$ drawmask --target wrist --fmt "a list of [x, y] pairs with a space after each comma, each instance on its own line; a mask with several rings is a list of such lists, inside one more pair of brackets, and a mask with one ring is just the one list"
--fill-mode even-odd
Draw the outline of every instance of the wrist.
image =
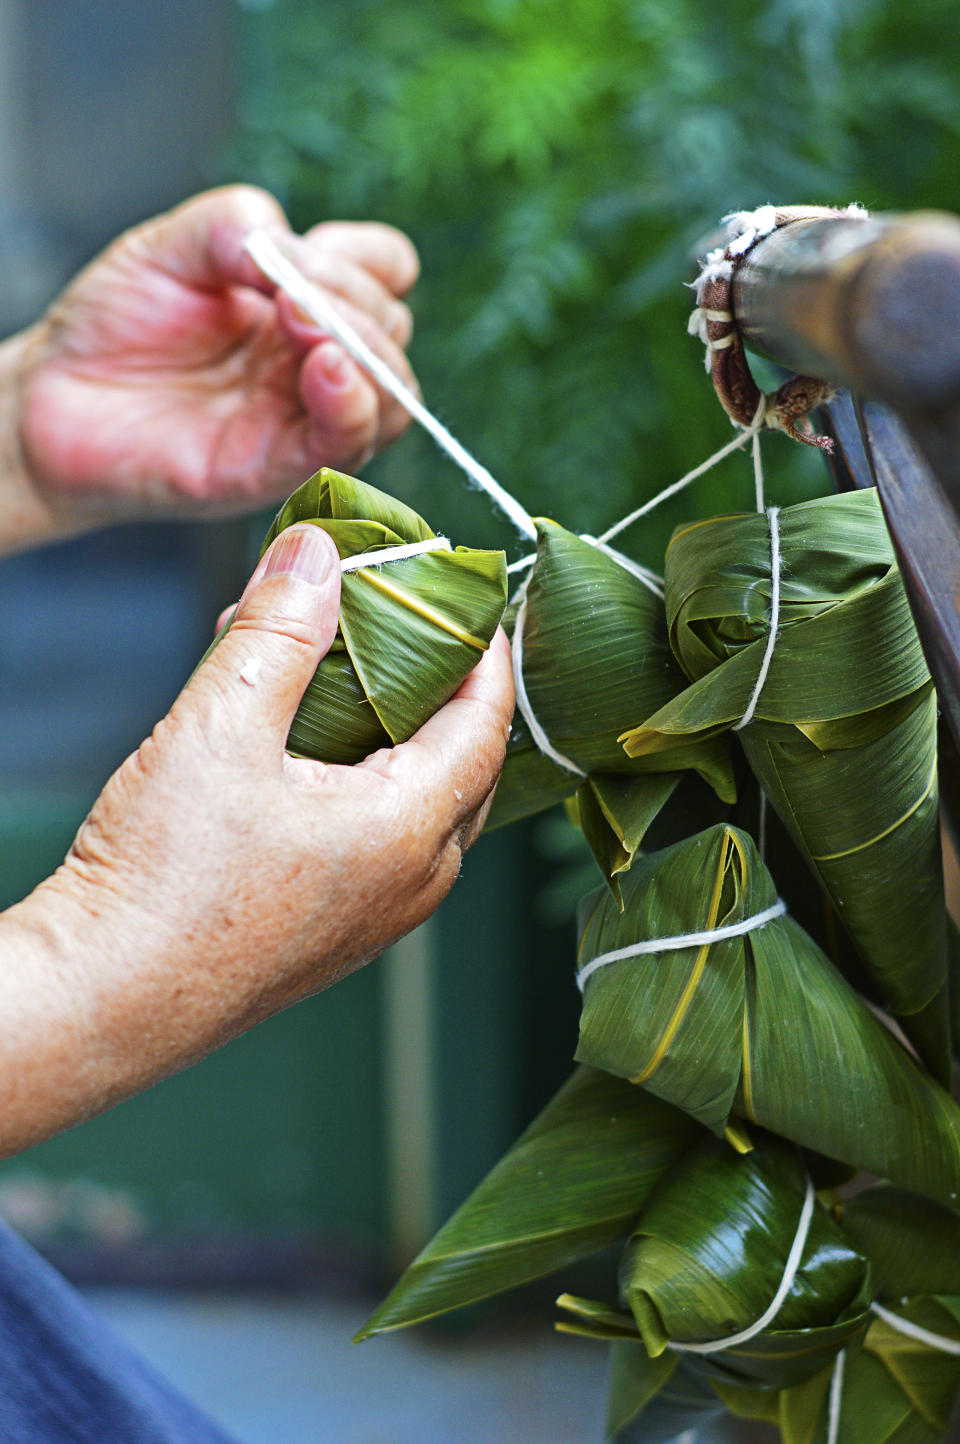
[[22, 408], [23, 390], [29, 353], [37, 338], [37, 328], [32, 328], [0, 342], [0, 556], [52, 541], [67, 534], [70, 528], [43, 500], [32, 476], [23, 445], [22, 426]]

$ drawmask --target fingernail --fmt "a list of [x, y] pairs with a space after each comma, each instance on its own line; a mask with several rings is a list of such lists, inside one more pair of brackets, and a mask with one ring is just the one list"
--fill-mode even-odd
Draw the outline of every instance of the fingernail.
[[318, 348], [321, 366], [328, 382], [338, 387], [345, 387], [353, 382], [355, 375], [354, 362], [337, 342], [329, 341], [321, 344]]
[[273, 542], [259, 564], [251, 580], [251, 585], [268, 576], [291, 575], [318, 586], [326, 582], [337, 563], [336, 549], [330, 537], [321, 528], [307, 524], [288, 528]]

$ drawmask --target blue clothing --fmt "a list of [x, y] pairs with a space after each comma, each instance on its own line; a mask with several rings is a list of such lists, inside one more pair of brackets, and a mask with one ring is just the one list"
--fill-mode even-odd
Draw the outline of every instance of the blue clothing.
[[0, 1222], [0, 1444], [237, 1444], [168, 1383], [121, 1341], [59, 1274], [5, 1225]]

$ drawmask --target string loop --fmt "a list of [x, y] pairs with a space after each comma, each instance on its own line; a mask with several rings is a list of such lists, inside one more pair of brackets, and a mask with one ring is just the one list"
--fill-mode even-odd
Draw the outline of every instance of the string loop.
[[786, 913], [787, 906], [783, 899], [778, 898], [776, 902], [765, 910], [739, 922], [723, 925], [717, 928], [669, 937], [644, 940], [596, 956], [577, 971], [577, 983], [582, 993], [588, 979], [598, 970], [611, 964], [631, 957], [693, 947], [707, 946], [715, 942], [749, 933], [760, 929]]

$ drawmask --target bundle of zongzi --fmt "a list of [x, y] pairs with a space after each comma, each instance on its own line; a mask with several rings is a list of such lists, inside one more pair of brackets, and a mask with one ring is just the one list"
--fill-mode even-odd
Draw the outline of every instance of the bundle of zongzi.
[[[750, 766], [825, 889], [856, 946], [881, 1002], [892, 1010], [942, 1083], [949, 1079], [946, 934], [937, 801], [936, 700], [875, 491], [861, 491], [806, 502], [767, 516], [755, 514], [713, 518], [676, 531], [666, 557], [666, 604], [671, 646], [692, 685], [622, 737], [629, 756], [662, 758], [750, 719], [739, 733]], [[758, 698], [754, 695], [768, 647], [774, 596], [779, 614], [775, 642]]]

